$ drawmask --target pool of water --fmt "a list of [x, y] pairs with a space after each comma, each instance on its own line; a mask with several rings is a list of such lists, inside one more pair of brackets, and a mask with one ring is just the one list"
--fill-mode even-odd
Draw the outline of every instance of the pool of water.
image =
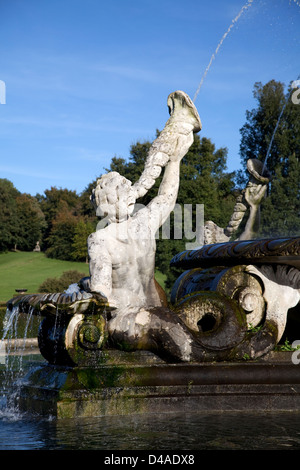
[[[16, 358], [10, 356], [10, 364], [0, 366], [0, 377], [2, 374], [2, 384], [0, 398], [0, 450], [113, 450], [117, 451], [140, 450], [146, 451], [207, 450], [300, 450], [300, 412], [269, 412], [265, 413], [221, 412], [178, 413], [120, 416], [104, 416], [95, 418], [57, 419], [50, 417], [44, 418], [28, 415], [6, 407], [6, 395], [11, 392], [9, 384], [3, 394], [4, 376], [9, 368], [16, 371], [19, 367], [19, 361], [12, 367]], [[37, 355], [27, 355], [22, 358], [22, 375], [34, 364], [45, 359]], [[12, 380], [16, 379], [13, 373]]]
[[131, 450], [211, 450], [300, 450], [300, 414], [296, 413], [213, 413], [178, 413], [155, 415], [116, 416], [110, 417], [70, 419], [66, 420], [42, 419], [21, 415], [12, 411], [2, 410], [0, 414], [0, 450], [7, 450], [116, 450], [120, 451]]

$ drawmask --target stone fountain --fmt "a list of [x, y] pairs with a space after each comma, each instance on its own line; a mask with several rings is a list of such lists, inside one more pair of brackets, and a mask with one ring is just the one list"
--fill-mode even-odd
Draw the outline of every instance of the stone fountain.
[[[8, 301], [7, 306], [12, 313], [15, 309], [43, 316], [38, 337], [40, 351], [48, 363], [33, 367], [21, 381], [18, 404], [21, 409], [59, 417], [96, 416], [107, 414], [142, 413], [197, 409], [298, 409], [300, 404], [300, 374], [290, 358], [285, 362], [272, 359], [272, 354], [285, 330], [288, 311], [296, 306], [300, 299], [300, 238], [252, 240], [259, 221], [259, 207], [269, 182], [268, 171], [255, 159], [248, 161], [249, 183], [236, 203], [233, 215], [226, 229], [220, 229], [211, 221], [205, 224], [206, 241], [204, 246], [178, 254], [170, 263], [184, 271], [173, 287], [170, 304], [154, 278], [155, 262], [155, 235], [175, 207], [180, 180], [180, 163], [193, 142], [194, 133], [201, 131], [201, 121], [194, 104], [185, 92], [177, 91], [168, 96], [169, 119], [163, 130], [151, 146], [142, 175], [134, 185], [117, 172], [110, 172], [99, 179], [91, 197], [97, 213], [102, 219], [99, 229], [88, 237], [90, 275], [65, 293], [20, 295]], [[145, 207], [135, 210], [135, 204], [154, 184], [164, 168], [164, 174], [156, 197]], [[235, 241], [231, 241], [248, 209], [249, 215], [244, 231]]]

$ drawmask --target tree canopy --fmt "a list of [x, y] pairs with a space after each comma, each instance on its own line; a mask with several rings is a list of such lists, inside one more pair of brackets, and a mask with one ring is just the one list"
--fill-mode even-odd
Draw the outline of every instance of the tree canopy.
[[17, 249], [25, 251], [33, 249], [37, 241], [41, 240], [43, 231], [46, 225], [44, 214], [39, 205], [37, 199], [27, 194], [22, 194], [14, 187], [13, 183], [6, 179], [0, 179], [0, 252], [6, 250]]

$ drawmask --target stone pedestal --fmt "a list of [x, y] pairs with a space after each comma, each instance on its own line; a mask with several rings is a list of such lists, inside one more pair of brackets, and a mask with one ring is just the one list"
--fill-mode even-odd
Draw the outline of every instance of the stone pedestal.
[[18, 403], [20, 410], [36, 413], [46, 416], [52, 415], [58, 418], [92, 417], [110, 415], [143, 414], [156, 413], [218, 411], [222, 412], [235, 411], [249, 412], [254, 411], [300, 411], [300, 366], [292, 364], [291, 353], [279, 353], [273, 352], [267, 357], [258, 361], [248, 361], [231, 363], [165, 364], [153, 355], [146, 352], [125, 354], [117, 353], [117, 356], [110, 358], [107, 364], [97, 368], [56, 366], [44, 364], [33, 367], [21, 382]]

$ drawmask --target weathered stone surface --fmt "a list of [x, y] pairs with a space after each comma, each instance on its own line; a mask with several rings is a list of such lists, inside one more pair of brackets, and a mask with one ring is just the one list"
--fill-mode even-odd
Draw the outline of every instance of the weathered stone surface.
[[246, 187], [237, 197], [232, 216], [226, 228], [224, 229], [217, 226], [214, 222], [210, 221], [206, 222], [204, 226], [204, 244], [228, 242], [236, 237], [235, 235], [243, 220], [248, 208], [249, 210], [249, 215], [243, 231], [239, 236], [237, 240], [249, 240], [254, 238], [260, 227], [260, 206], [262, 201], [266, 194], [267, 188], [271, 178], [268, 169], [257, 159], [250, 159], [246, 162], [249, 175], [249, 180]]
[[278, 330], [277, 335], [277, 342], [279, 342], [284, 332], [286, 326], [288, 310], [294, 307], [299, 303], [300, 297], [300, 272], [298, 269], [283, 265], [278, 265], [274, 267], [270, 265], [265, 265], [257, 267], [251, 265], [246, 268], [247, 272], [252, 273], [262, 280], [264, 287], [263, 296], [266, 302], [266, 320], [272, 321], [276, 325]]
[[230, 266], [246, 264], [282, 264], [300, 268], [300, 237], [295, 237], [284, 237], [237, 241], [225, 243], [219, 243], [202, 247], [196, 250], [184, 251], [176, 255], [171, 261], [172, 266], [184, 269], [201, 268], [206, 268], [214, 266]]
[[156, 364], [149, 365], [142, 363], [107, 366], [96, 368], [75, 368], [69, 369], [42, 365], [32, 369], [23, 380], [18, 401], [20, 409], [44, 415], [54, 415], [59, 419], [66, 418], [114, 415], [182, 412], [187, 411], [200, 412], [205, 410], [214, 411], [283, 411], [300, 410], [300, 368], [292, 364], [290, 353], [284, 353], [284, 360], [281, 353], [277, 361], [277, 353], [265, 361], [230, 363], [183, 364]]
[[109, 310], [110, 307], [106, 298], [100, 294], [93, 294], [83, 291], [79, 291], [71, 294], [65, 292], [61, 293], [32, 294], [20, 295], [14, 297], [7, 302], [7, 308], [12, 311], [15, 308], [19, 308], [22, 312], [26, 313], [30, 310], [32, 314], [46, 316], [55, 316], [66, 315], [71, 316], [78, 313], [83, 313], [87, 314], [92, 313], [101, 312], [105, 309]]

